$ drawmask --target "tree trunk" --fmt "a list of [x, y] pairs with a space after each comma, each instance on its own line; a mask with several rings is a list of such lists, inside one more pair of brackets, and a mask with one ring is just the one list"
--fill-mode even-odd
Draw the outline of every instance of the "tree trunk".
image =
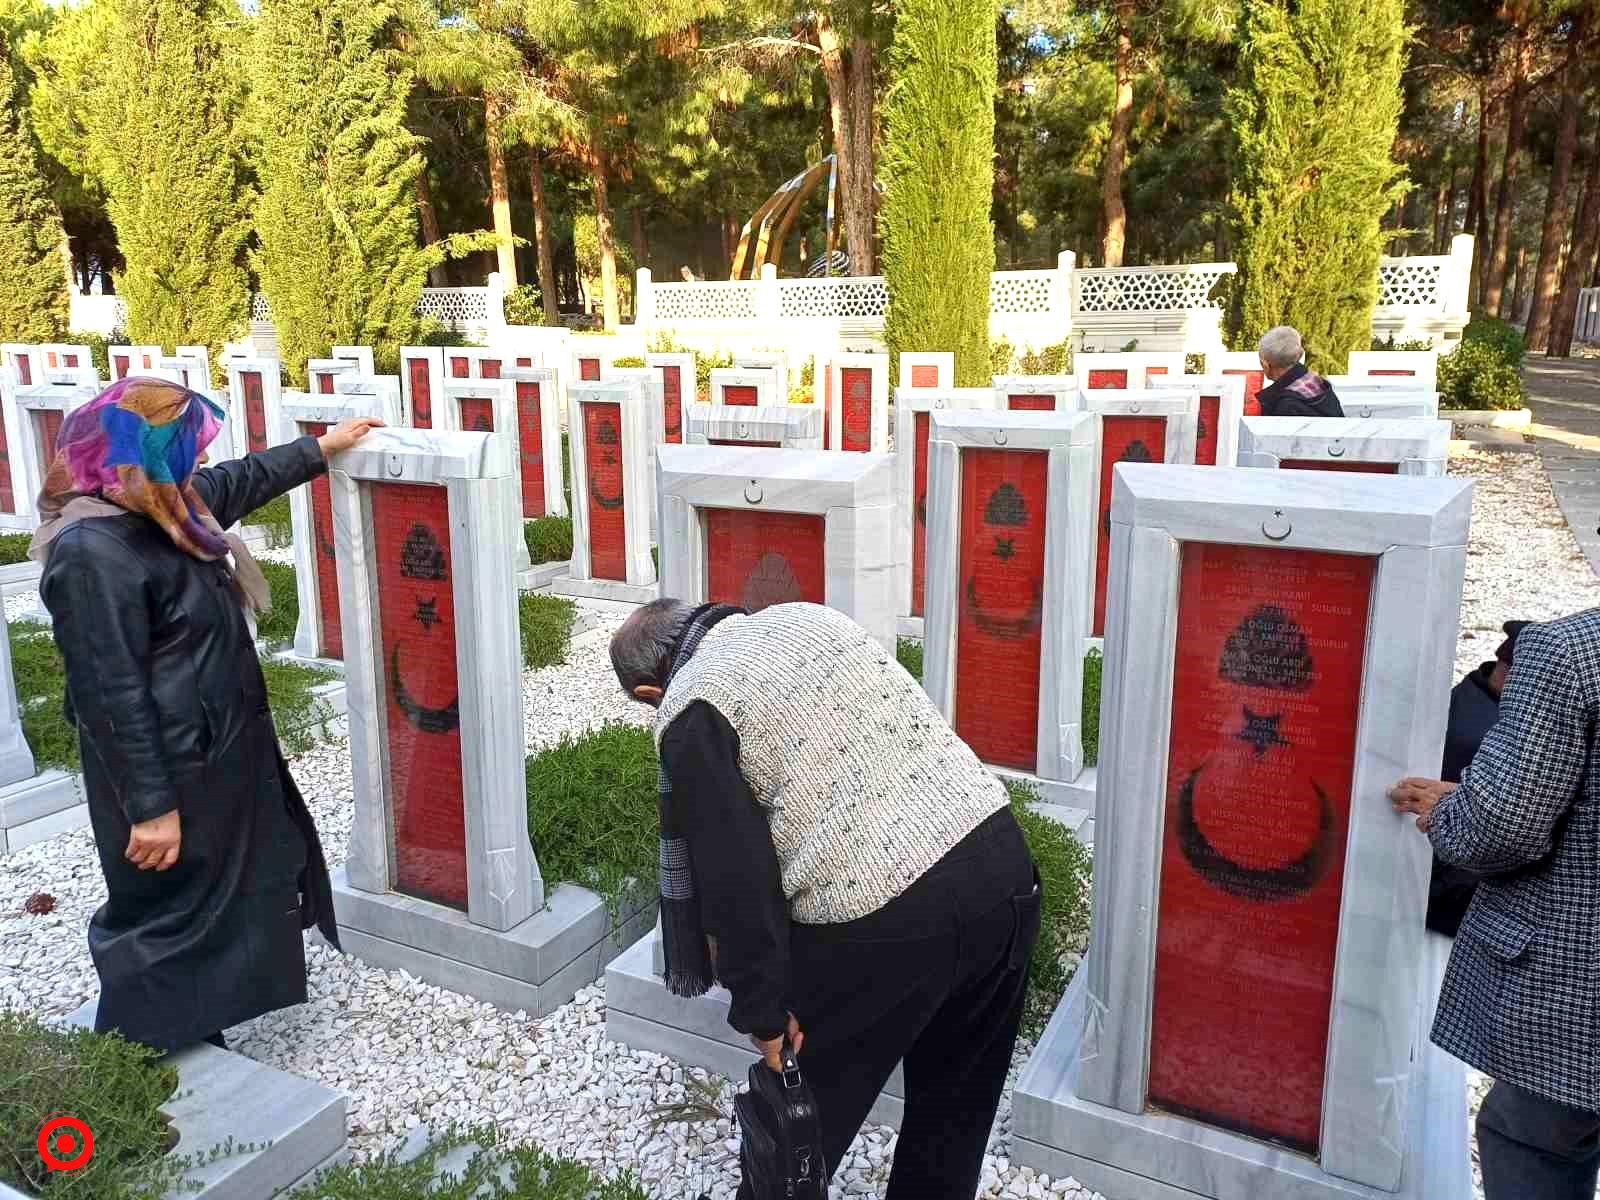
[[[874, 260], [872, 176], [871, 47], [858, 54], [859, 39], [852, 44], [848, 61], [837, 31], [826, 12], [818, 14], [816, 35], [820, 54], [820, 64], [828, 94], [838, 168], [840, 209], [849, 250], [850, 272], [854, 275], [872, 275]], [[867, 112], [855, 112], [861, 72], [866, 72]]]
[[613, 332], [620, 326], [620, 310], [618, 296], [615, 248], [607, 181], [607, 159], [604, 153], [597, 151], [594, 156], [592, 172], [597, 234], [601, 259], [601, 278], [604, 327], [608, 332]]
[[501, 114], [498, 101], [485, 95], [485, 132], [491, 188], [491, 204], [494, 232], [499, 240], [496, 248], [497, 264], [503, 289], [508, 292], [516, 287], [518, 283], [505, 158], [500, 133]]
[[1517, 250], [1514, 269], [1509, 271], [1509, 310], [1500, 314], [1507, 320], [1516, 321], [1520, 315], [1526, 295], [1528, 251], [1526, 245], [1520, 245]]
[[863, 248], [862, 269], [853, 270], [855, 274], [874, 274], [877, 270], [877, 214], [879, 198], [875, 188], [876, 137], [874, 51], [869, 39], [858, 36], [852, 40], [848, 60], [849, 106], [853, 124], [854, 176], [851, 186], [858, 208], [857, 221], [862, 228]]
[[1126, 211], [1122, 196], [1122, 181], [1133, 108], [1132, 52], [1131, 22], [1133, 11], [1133, 0], [1116, 0], [1117, 35], [1114, 70], [1115, 76], [1114, 104], [1101, 182], [1103, 238], [1102, 243], [1103, 266], [1116, 267], [1122, 266], [1126, 241]]
[[[425, 168], [418, 173], [416, 180], [416, 191], [422, 237], [425, 246], [433, 246], [443, 239]], [[429, 285], [433, 287], [447, 287], [445, 265], [441, 263], [429, 268]]]
[[553, 261], [541, 152], [535, 150], [531, 155], [530, 176], [537, 255], [538, 279], [547, 326], [558, 327], [560, 322], [557, 282]]
[[1560, 118], [1543, 222], [1526, 336], [1527, 350], [1539, 353], [1547, 352], [1550, 337], [1552, 312], [1561, 274], [1559, 264], [1564, 236], [1568, 227], [1569, 188], [1578, 135], [1578, 126], [1584, 91], [1582, 47], [1586, 30], [1585, 14], [1580, 10], [1573, 15], [1562, 82]]
[[1481, 306], [1482, 283], [1488, 258], [1485, 215], [1487, 206], [1487, 179], [1490, 148], [1488, 84], [1486, 78], [1479, 81], [1479, 97], [1477, 147], [1472, 176], [1469, 185], [1468, 202], [1463, 229], [1474, 236], [1474, 262], [1471, 277], [1473, 307]]
[[1580, 289], [1588, 285], [1597, 266], [1596, 260], [1600, 245], [1600, 137], [1597, 137], [1595, 147], [1591, 155], [1581, 201], [1571, 234], [1571, 246], [1557, 299], [1553, 307], [1547, 356], [1564, 357], [1570, 354]]
[[630, 205], [630, 236], [635, 268], [648, 267], [648, 247], [645, 239], [641, 212], [639, 203]]
[[1432, 226], [1430, 244], [1430, 252], [1434, 254], [1443, 253], [1439, 248], [1443, 238], [1454, 187], [1453, 171], [1451, 176], [1441, 179], [1435, 190]]
[[1525, 36], [1518, 34], [1514, 40], [1513, 78], [1507, 105], [1506, 143], [1500, 182], [1496, 198], [1492, 239], [1482, 307], [1491, 314], [1504, 316], [1502, 305], [1505, 298], [1514, 188], [1522, 157], [1528, 97], [1528, 50]]

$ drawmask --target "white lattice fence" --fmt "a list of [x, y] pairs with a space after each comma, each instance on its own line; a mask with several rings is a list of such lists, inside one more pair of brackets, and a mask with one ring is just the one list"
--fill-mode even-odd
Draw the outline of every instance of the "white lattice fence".
[[779, 316], [789, 318], [883, 319], [888, 307], [888, 294], [884, 278], [873, 276], [823, 279], [794, 279], [779, 281]]
[[759, 316], [760, 281], [703, 282], [653, 285], [651, 290], [655, 306], [655, 319], [665, 324], [693, 321], [726, 322], [753, 320]]
[[416, 310], [422, 316], [435, 318], [447, 326], [485, 326], [490, 322], [490, 288], [429, 288], [423, 290]]
[[991, 277], [990, 305], [991, 315], [1041, 315], [1051, 313], [1057, 306], [1057, 293], [1058, 271], [1037, 271], [995, 272]]
[[1218, 281], [1238, 270], [1233, 263], [1213, 263], [1184, 266], [1081, 269], [1074, 273], [1075, 312], [1087, 314], [1108, 313], [1159, 313], [1221, 308], [1221, 301], [1211, 295]]
[[1442, 299], [1442, 285], [1448, 259], [1430, 256], [1425, 258], [1384, 260], [1380, 263], [1379, 274], [1380, 292], [1378, 302], [1379, 306], [1440, 307]]

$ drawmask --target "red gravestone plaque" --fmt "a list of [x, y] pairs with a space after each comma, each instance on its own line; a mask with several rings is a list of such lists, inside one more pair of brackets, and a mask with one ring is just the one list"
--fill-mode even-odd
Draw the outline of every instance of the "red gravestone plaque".
[[1165, 366], [1153, 366], [1145, 367], [1145, 381], [1147, 385], [1150, 377], [1155, 376], [1166, 376], [1169, 372]]
[[914, 364], [911, 369], [911, 386], [915, 388], [934, 388], [938, 386], [938, 367], [933, 364]]
[[1195, 461], [1197, 465], [1216, 465], [1217, 459], [1221, 418], [1221, 395], [1204, 395], [1200, 397], [1197, 431]]
[[452, 585], [451, 539], [446, 488], [436, 486], [380, 483], [370, 487], [374, 533], [380, 645], [385, 692], [388, 774], [395, 843], [395, 890], [465, 911], [468, 899], [457, 663], [457, 632]]
[[3, 420], [0, 420], [0, 512], [15, 513], [15, 488], [12, 476], [9, 449]]
[[930, 415], [926, 412], [915, 412], [913, 420], [913, 527], [911, 616], [924, 616], [926, 570], [926, 495], [928, 483], [928, 445], [930, 433]]
[[870, 368], [840, 368], [841, 396], [841, 450], [855, 452], [867, 452], [871, 450], [872, 398], [872, 373]]
[[[326, 473], [310, 481], [311, 515], [314, 541], [313, 554], [316, 567], [321, 636], [320, 657], [342, 661], [342, 629], [337, 580], [337, 568], [331, 508], [331, 491]], [[326, 423], [300, 423], [300, 430], [303, 435], [319, 437], [328, 431]]]
[[20, 383], [25, 386], [32, 385], [31, 370], [31, 358], [28, 354], [17, 355], [15, 360], [18, 370]]
[[408, 367], [412, 405], [412, 418], [414, 428], [432, 428], [431, 387], [429, 364], [426, 359], [415, 358], [408, 360]]
[[1368, 372], [1369, 376], [1394, 377], [1414, 377], [1417, 373], [1412, 369], [1381, 369]]
[[758, 390], [755, 386], [741, 385], [724, 385], [722, 403], [726, 406], [757, 406], [758, 400]]
[[54, 370], [58, 365], [58, 358], [55, 351], [51, 350], [46, 352], [47, 363], [47, 367]]
[[522, 512], [525, 517], [545, 515], [541, 401], [539, 384], [531, 381], [517, 381], [516, 389], [521, 466]]
[[450, 356], [448, 361], [449, 373], [452, 378], [470, 378], [470, 360], [464, 356]]
[[78, 355], [74, 354], [67, 354], [63, 355], [64, 367], [70, 369], [78, 367], [79, 363]]
[[664, 433], [666, 444], [682, 444], [682, 391], [681, 368], [676, 365], [666, 365], [659, 368], [662, 374], [664, 401]]
[[1110, 515], [1114, 466], [1119, 462], [1164, 462], [1167, 418], [1105, 415], [1102, 420], [1102, 437], [1100, 487], [1097, 528], [1097, 567], [1092, 636], [1103, 636], [1109, 565], [1110, 539]]
[[1007, 408], [1012, 411], [1055, 411], [1057, 405], [1055, 396], [1050, 395], [1028, 394], [1010, 394], [1007, 398]]
[[714, 508], [706, 511], [707, 541], [707, 601], [735, 604], [753, 612], [775, 604], [794, 602], [825, 603], [825, 517], [818, 515]]
[[149, 369], [152, 365], [151, 356], [145, 353], [142, 357], [142, 364], [145, 369]]
[[130, 366], [130, 358], [126, 355], [114, 355], [113, 360], [116, 369], [116, 373], [119, 379], [126, 376], [129, 372]]
[[984, 762], [1031, 771], [1036, 768], [1048, 483], [1047, 451], [961, 450], [961, 513], [954, 728]]
[[269, 444], [267, 436], [262, 377], [259, 371], [240, 372], [240, 384], [243, 396], [246, 431], [246, 452], [254, 453], [266, 450]]
[[591, 569], [594, 578], [626, 580], [625, 492], [623, 478], [623, 452], [621, 412], [620, 404], [613, 402], [582, 404], [585, 454], [588, 477], [586, 481]]
[[520, 357], [516, 359], [516, 365], [519, 367], [530, 367], [534, 365], [531, 358]]
[[501, 362], [497, 359], [485, 358], [480, 361], [480, 377], [486, 379], [501, 379]]
[[1187, 543], [1182, 550], [1164, 830], [1159, 885], [1148, 1085], [1149, 1103], [1202, 1122], [1317, 1153], [1366, 627], [1376, 559], [1315, 551]]
[[600, 362], [599, 358], [579, 358], [579, 377], [581, 381], [599, 381], [601, 375]]
[[1296, 470], [1354, 472], [1359, 473], [1399, 474], [1399, 463], [1349, 461], [1320, 459], [1316, 460], [1284, 459], [1280, 463], [1280, 468]]
[[1258, 369], [1224, 369], [1221, 374], [1242, 377], [1245, 381], [1245, 394], [1243, 415], [1254, 416], [1261, 413], [1258, 395], [1265, 383], [1264, 373]]
[[38, 454], [40, 470], [39, 479], [44, 480], [55, 457], [57, 443], [65, 415], [61, 411], [53, 409], [39, 409], [33, 411], [35, 435], [38, 443]]
[[1128, 374], [1127, 369], [1093, 369], [1088, 372], [1088, 389], [1093, 390], [1116, 389], [1124, 389], [1128, 387]]
[[321, 394], [333, 394], [335, 390], [333, 374], [330, 372], [318, 373], [316, 377], [317, 383], [317, 391]]
[[821, 402], [822, 447], [826, 450], [831, 448], [831, 417], [832, 369], [825, 365], [821, 369], [822, 379], [821, 385], [822, 391]]
[[492, 401], [486, 397], [470, 397], [459, 400], [460, 426], [463, 431], [474, 432], [493, 432], [494, 428]]

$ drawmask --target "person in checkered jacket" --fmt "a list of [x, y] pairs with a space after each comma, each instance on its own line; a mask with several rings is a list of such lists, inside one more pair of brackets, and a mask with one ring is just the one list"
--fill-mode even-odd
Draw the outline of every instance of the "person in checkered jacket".
[[1389, 791], [1396, 810], [1413, 813], [1441, 861], [1484, 873], [1452, 949], [1432, 1033], [1435, 1044], [1495, 1078], [1476, 1121], [1486, 1200], [1594, 1200], [1600, 1169], [1600, 769], [1595, 740], [1600, 704], [1600, 607], [1521, 630], [1497, 720], [1457, 784], [1408, 777]]

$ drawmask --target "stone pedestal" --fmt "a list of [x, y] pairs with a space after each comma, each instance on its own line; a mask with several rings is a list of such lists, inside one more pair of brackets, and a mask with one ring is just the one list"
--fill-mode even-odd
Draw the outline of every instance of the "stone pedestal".
[[737, 370], [769, 371], [773, 378], [773, 393], [778, 404], [786, 402], [792, 383], [788, 356], [780, 351], [744, 351], [733, 354], [732, 367]]
[[1041, 781], [1073, 782], [1083, 770], [1081, 725], [1083, 645], [1088, 632], [1097, 417], [1082, 413], [945, 410], [931, 413], [928, 449], [926, 605], [923, 682], [932, 701], [984, 762]]
[[822, 450], [823, 413], [816, 405], [775, 405], [755, 408], [711, 404], [696, 406], [686, 414], [685, 445], [709, 445]]
[[13, 500], [19, 528], [33, 529], [38, 523], [35, 501], [55, 454], [56, 442], [64, 417], [99, 394], [98, 384], [85, 381], [70, 383], [47, 383], [10, 388], [6, 406], [5, 422], [13, 485]]
[[1348, 357], [1348, 375], [1358, 377], [1371, 377], [1374, 381], [1390, 379], [1400, 382], [1409, 381], [1430, 391], [1436, 388], [1438, 350], [1420, 351], [1351, 351]]
[[1439, 417], [1439, 395], [1430, 384], [1426, 385], [1406, 378], [1389, 379], [1351, 376], [1329, 376], [1328, 381], [1334, 389], [1346, 418], [1373, 419], [1421, 417], [1435, 419]]
[[766, 369], [713, 368], [710, 373], [709, 384], [710, 390], [709, 403], [713, 406], [746, 407], [775, 407], [787, 404], [787, 395], [776, 387], [776, 372]]
[[809, 452], [691, 445], [660, 450], [660, 487], [663, 507], [662, 594], [694, 604], [724, 601], [753, 611], [778, 603], [801, 601], [827, 605], [847, 615], [891, 651], [896, 639], [894, 584], [899, 575], [893, 535], [893, 460], [887, 455], [835, 455]]
[[1091, 947], [1077, 980], [1013, 1093], [1015, 1160], [1133, 1200], [1264, 1197], [1312, 1200], [1455, 1197], [1469, 1194], [1463, 1074], [1425, 1040], [1440, 958], [1423, 940], [1430, 857], [1427, 843], [1384, 798], [1394, 778], [1436, 770], [1445, 731], [1471, 502], [1471, 484], [1454, 480], [1120, 465], [1115, 472], [1110, 626], [1107, 630]]
[[899, 357], [898, 389], [921, 390], [928, 389], [947, 390], [954, 387], [954, 354], [950, 352], [918, 352], [902, 351]]
[[1048, 411], [1065, 412], [1082, 411], [1076, 376], [1071, 375], [994, 375], [993, 387], [999, 398], [999, 407], [1012, 411]]
[[1363, 420], [1358, 418], [1247, 417], [1241, 422], [1240, 466], [1419, 476], [1445, 475], [1451, 426], [1449, 421], [1409, 418]]
[[1169, 378], [1158, 377], [1151, 381], [1151, 388], [1157, 391], [1176, 388], [1198, 392], [1198, 409], [1195, 415], [1196, 440], [1194, 461], [1196, 465], [1238, 466], [1239, 431], [1245, 404], [1245, 379], [1235, 375], [1215, 375], [1201, 376], [1179, 375]]
[[827, 447], [843, 451], [883, 453], [888, 452], [888, 385], [890, 360], [886, 354], [864, 354], [839, 352], [831, 357], [828, 370], [830, 379], [827, 406], [828, 433]]
[[1112, 390], [1148, 388], [1151, 377], [1182, 375], [1185, 370], [1185, 354], [1181, 352], [1149, 352], [1083, 353], [1075, 353], [1073, 360], [1074, 375], [1083, 390]]
[[436, 426], [435, 407], [443, 393], [444, 376], [444, 353], [441, 347], [405, 347], [400, 350], [400, 377], [403, 405], [403, 425], [420, 429], [430, 429]]

